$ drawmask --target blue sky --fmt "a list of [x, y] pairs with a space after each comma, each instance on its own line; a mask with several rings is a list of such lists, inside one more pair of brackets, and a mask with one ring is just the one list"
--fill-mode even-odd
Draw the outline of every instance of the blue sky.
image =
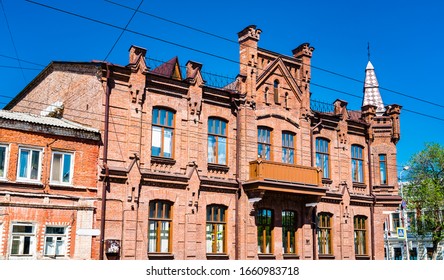
[[151, 58], [165, 61], [177, 55], [182, 66], [189, 60], [202, 62], [204, 71], [234, 78], [238, 72], [238, 55], [237, 33], [252, 23], [262, 30], [259, 47], [288, 55], [301, 43], [308, 42], [315, 48], [312, 61], [312, 97], [317, 100], [330, 103], [339, 98], [349, 102], [348, 109], [360, 110], [364, 75], [368, 57], [367, 47], [370, 42], [370, 58], [375, 68], [384, 104], [398, 104], [403, 106], [401, 117], [401, 139], [398, 145], [398, 165], [402, 168], [413, 154], [421, 150], [426, 142], [436, 142], [444, 145], [441, 132], [444, 127], [444, 85], [442, 81], [444, 72], [444, 38], [441, 34], [444, 27], [444, 2], [427, 0], [420, 1], [330, 1], [326, 0], [318, 1], [236, 1], [232, 0], [218, 1], [144, 1], [128, 26], [127, 30], [112, 48], [122, 31], [116, 27], [124, 28], [135, 12], [119, 5], [124, 5], [136, 9], [141, 0], [83, 0], [75, 1], [31, 0], [36, 2], [82, 16], [83, 18], [38, 5], [24, 0], [0, 0], [0, 102], [0, 109], [28, 84], [50, 61], [76, 61], [107, 60], [116, 64], [126, 65], [128, 61], [128, 49], [132, 44], [146, 48]]

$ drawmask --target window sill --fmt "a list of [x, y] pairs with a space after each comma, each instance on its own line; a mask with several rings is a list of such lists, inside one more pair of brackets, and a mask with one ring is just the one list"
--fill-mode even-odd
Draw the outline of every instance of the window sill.
[[366, 189], [365, 188], [367, 187], [365, 183], [357, 182], [353, 182], [353, 187], [358, 188]]
[[171, 253], [161, 253], [149, 252], [147, 255], [149, 260], [172, 260], [174, 259], [174, 255]]
[[274, 254], [270, 254], [258, 253], [258, 258], [261, 259], [276, 259], [276, 256]]
[[358, 260], [370, 260], [370, 256], [366, 255], [355, 255], [355, 259]]
[[330, 254], [319, 254], [318, 257], [318, 259], [335, 259], [335, 256]]
[[229, 171], [229, 167], [226, 165], [216, 164], [212, 163], [208, 163], [207, 166], [208, 170], [216, 171], [225, 172], [225, 173]]
[[176, 162], [177, 161], [171, 158], [169, 158], [153, 156], [151, 158], [151, 163], [155, 163], [169, 165], [174, 165]]
[[208, 260], [228, 260], [229, 258], [229, 256], [227, 254], [223, 253], [207, 253], [206, 256]]
[[322, 178], [322, 183], [325, 184], [332, 184], [333, 180], [329, 178]]
[[287, 253], [283, 254], [283, 258], [286, 259], [300, 259], [300, 256], [298, 254], [294, 254]]

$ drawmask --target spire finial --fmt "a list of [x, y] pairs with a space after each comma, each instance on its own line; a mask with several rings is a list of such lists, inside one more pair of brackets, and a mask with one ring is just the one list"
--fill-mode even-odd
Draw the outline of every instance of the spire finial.
[[368, 41], [368, 49], [367, 47], [368, 51], [368, 61], [370, 61], [370, 44]]

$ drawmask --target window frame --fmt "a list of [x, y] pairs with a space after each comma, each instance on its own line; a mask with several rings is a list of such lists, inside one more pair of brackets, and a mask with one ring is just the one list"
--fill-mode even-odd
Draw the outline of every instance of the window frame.
[[[361, 183], [361, 184], [365, 182], [364, 161], [364, 147], [354, 144], [355, 145], [351, 145], [351, 166], [352, 182], [355, 183]], [[360, 153], [361, 157], [358, 157]], [[355, 153], [358, 152], [358, 154]]]
[[[63, 257], [67, 256], [67, 242], [68, 230], [67, 226], [47, 225], [45, 227], [44, 242], [43, 253], [45, 257]], [[55, 246], [54, 250], [54, 254], [51, 254], [47, 253], [48, 243], [48, 238], [55, 238], [54, 245]], [[47, 232], [48, 228], [63, 228], [63, 234], [57, 233], [49, 233]], [[57, 252], [57, 248], [58, 238], [60, 238], [62, 242], [62, 246], [63, 254], [56, 254]]]
[[[261, 208], [257, 210], [256, 215], [257, 241], [258, 250], [258, 254], [274, 254], [274, 241], [273, 237], [274, 229], [274, 210], [267, 208]], [[267, 215], [262, 215], [264, 213]], [[264, 228], [261, 230], [262, 226]], [[269, 223], [266, 222], [269, 220]], [[269, 240], [269, 243], [266, 242]], [[269, 245], [267, 248], [267, 244]]]
[[[176, 111], [168, 108], [162, 107], [153, 107], [152, 112], [151, 145], [151, 153], [152, 157], [157, 157], [170, 159], [174, 159], [175, 141], [175, 125]], [[158, 155], [154, 155], [153, 148], [156, 148], [152, 145], [155, 141], [154, 136], [155, 138], [155, 128], [160, 129], [160, 150]], [[171, 151], [170, 156], [166, 156], [164, 151], [165, 147], [165, 135], [166, 131], [171, 131], [171, 142], [170, 147]], [[170, 112], [172, 114], [171, 123], [171, 127], [168, 123], [168, 115]], [[165, 124], [163, 124], [161, 119], [163, 110], [165, 113], [165, 119], [163, 120]], [[157, 118], [158, 122], [155, 124], [155, 115], [156, 109], [158, 113]]]
[[[173, 222], [173, 203], [169, 201], [165, 200], [152, 200], [149, 202], [148, 225], [148, 249], [147, 247], [148, 254], [157, 253], [165, 253], [170, 254], [172, 251], [172, 244]], [[168, 224], [168, 240], [167, 245], [168, 247], [166, 251], [162, 248], [162, 226], [164, 223]], [[151, 242], [151, 223], [155, 223], [154, 231], [155, 231], [154, 235], [155, 249], [151, 250], [150, 246]], [[158, 208], [159, 210], [159, 205], [162, 205], [162, 210], [161, 217], [157, 217], [159, 216]], [[168, 212], [169, 216], [165, 217], [166, 209], [167, 205], [169, 207]], [[151, 218], [152, 208], [152, 204], [155, 204], [153, 215]]]
[[[380, 154], [378, 155], [379, 161], [379, 165], [380, 181], [381, 185], [388, 185], [387, 160], [387, 154]], [[384, 157], [382, 161], [381, 159], [381, 155], [382, 156]]]
[[333, 214], [325, 212], [321, 212], [317, 214], [318, 222], [318, 251], [320, 255], [333, 255], [333, 235], [332, 237], [333, 229]]
[[[69, 152], [57, 150], [53, 150], [51, 154], [51, 165], [49, 177], [50, 181], [51, 184], [62, 185], [72, 185], [73, 183], [74, 167], [74, 156], [75, 156], [74, 152]], [[53, 180], [53, 174], [55, 166], [54, 161], [55, 154], [56, 155], [62, 155], [62, 157], [61, 162], [60, 160], [61, 165], [59, 168], [59, 176], [61, 180], [55, 181], [57, 180]], [[70, 166], [69, 173], [69, 178], [68, 182], [64, 182], [63, 179], [63, 173], [65, 162], [65, 158], [66, 154], [70, 156], [70, 160], [69, 162]]]
[[[329, 179], [331, 174], [330, 169], [331, 169], [330, 162], [330, 140], [326, 138], [321, 137], [317, 137], [315, 142], [316, 166], [320, 168], [321, 168], [323, 178], [325, 178]], [[326, 144], [327, 149], [326, 150], [326, 151], [320, 149], [320, 148], [326, 146], [324, 145], [320, 146], [321, 142]], [[324, 167], [326, 163], [327, 167], [327, 168]], [[328, 171], [326, 172], [325, 173], [325, 169]]]
[[[211, 204], [206, 206], [206, 254], [227, 254], [227, 210], [228, 208], [224, 205], [215, 204]], [[219, 227], [222, 227], [222, 236], [223, 237], [219, 238]], [[211, 251], [209, 251], [209, 245], [211, 245]], [[222, 244], [222, 249], [219, 248], [220, 244]], [[207, 230], [210, 225], [211, 230]], [[213, 218], [216, 217], [216, 219]]]
[[[10, 257], [33, 257], [36, 252], [36, 226], [34, 223], [20, 222], [11, 223], [10, 235], [9, 242], [10, 240], [9, 252]], [[14, 226], [22, 226], [26, 227], [28, 226], [32, 227], [32, 232], [14, 232]], [[18, 253], [13, 253], [14, 245], [16, 238], [14, 237], [18, 237], [19, 242], [18, 247]], [[26, 245], [28, 247], [27, 249], [28, 253], [24, 253]], [[30, 240], [25, 241], [27, 237]], [[28, 243], [28, 245], [25, 244]]]
[[[298, 251], [297, 240], [297, 233], [298, 219], [297, 212], [293, 210], [282, 210], [281, 214], [282, 216], [282, 241], [283, 253], [286, 254], [292, 254], [296, 255]], [[285, 217], [284, 213], [288, 213], [293, 215], [289, 217], [288, 218], [288, 219], [283, 218]]]
[[[273, 131], [274, 130], [269, 127], [265, 126], [258, 126], [257, 129], [257, 136], [258, 134], [257, 141], [257, 152], [258, 158], [259, 158], [266, 160], [272, 160], [272, 144], [271, 146], [272, 141], [272, 137]], [[261, 142], [260, 140], [263, 135], [259, 132], [263, 131], [268, 132], [268, 133], [269, 134], [264, 136], [268, 139], [268, 142]], [[259, 153], [260, 150], [265, 151], [265, 153]], [[267, 156], [267, 147], [268, 149], [268, 159]], [[262, 147], [261, 149], [259, 148]]]
[[[3, 163], [1, 158], [0, 157], [0, 172], [2, 167], [3, 169], [3, 174], [0, 173], [0, 180], [7, 180], [8, 173], [9, 157], [9, 148], [10, 148], [8, 144], [4, 144], [0, 143], [0, 148], [4, 148], [4, 154]], [[3, 164], [3, 168], [1, 165], [1, 164]]]
[[368, 229], [367, 222], [367, 217], [362, 215], [356, 215], [353, 220], [354, 226], [354, 239], [355, 251], [355, 255], [360, 256], [364, 256], [368, 255], [368, 250], [367, 241], [368, 237], [367, 230]]
[[[32, 147], [26, 146], [19, 146], [18, 152], [17, 169], [17, 181], [35, 182], [39, 182], [41, 179], [42, 164], [43, 158], [43, 152], [44, 154], [43, 148]], [[27, 160], [26, 173], [26, 177], [24, 177], [20, 176], [21, 170], [22, 157], [21, 155], [23, 150], [28, 150], [29, 152]], [[37, 178], [35, 179], [30, 178], [32, 175], [32, 168], [33, 152], [39, 152], [38, 159]]]
[[[216, 117], [208, 117], [208, 127], [207, 132], [208, 130], [207, 149], [207, 162], [211, 164], [215, 164], [227, 166], [228, 164], [228, 122], [224, 119]], [[218, 140], [221, 139], [225, 139], [225, 152], [224, 154], [225, 158], [225, 162], [220, 162], [219, 156], [219, 152], [220, 144], [224, 144]], [[214, 163], [210, 161], [210, 137], [214, 137], [214, 145], [213, 151], [215, 155], [213, 155], [214, 159]], [[214, 128], [218, 127], [220, 133], [214, 132], [210, 132], [210, 121], [214, 121]], [[223, 132], [222, 124], [226, 125], [225, 126], [225, 135]], [[220, 123], [217, 127], [216, 122]]]
[[[291, 164], [295, 164], [295, 158], [296, 144], [295, 142], [296, 134], [290, 131], [282, 131], [282, 162], [284, 163]], [[291, 142], [294, 144], [291, 146], [287, 146], [283, 144], [286, 142], [287, 142], [284, 137], [284, 135], [288, 135], [286, 136], [291, 137]], [[290, 156], [292, 151], [292, 160], [289, 160], [288, 158], [290, 153]], [[287, 159], [284, 158], [284, 155], [287, 155]], [[283, 152], [286, 151], [288, 152]]]

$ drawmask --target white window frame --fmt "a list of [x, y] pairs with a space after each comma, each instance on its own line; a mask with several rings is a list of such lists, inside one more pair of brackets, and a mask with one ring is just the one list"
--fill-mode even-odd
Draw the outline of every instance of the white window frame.
[[9, 149], [9, 145], [5, 144], [0, 144], [0, 147], [5, 148], [5, 151], [4, 166], [3, 174], [4, 175], [0, 174], [0, 180], [6, 180], [7, 178], [8, 169]]
[[[32, 147], [24, 146], [20, 146], [19, 149], [18, 153], [17, 174], [17, 180], [20, 181], [27, 181], [36, 182], [40, 181], [41, 177], [42, 160], [43, 156], [43, 149], [41, 148]], [[27, 172], [26, 177], [21, 177], [20, 175], [21, 159], [21, 152], [24, 150], [28, 150], [31, 152], [28, 156]], [[38, 166], [37, 177], [36, 179], [31, 179], [31, 172], [32, 156], [32, 152], [35, 151], [39, 152]]]
[[[51, 160], [51, 170], [49, 175], [51, 184], [64, 185], [72, 185], [74, 168], [74, 153], [72, 152], [58, 151], [52, 151]], [[57, 153], [57, 155], [62, 155], [61, 166], [58, 168], [60, 168], [59, 173], [61, 178], [59, 178], [58, 182], [57, 180], [53, 180], [54, 158], [54, 157]], [[67, 182], [63, 182], [63, 171], [64, 159], [65, 155], [69, 155], [71, 157], [70, 164], [69, 177], [69, 181]]]
[[[44, 244], [43, 253], [45, 257], [65, 257], [67, 254], [67, 237], [68, 229], [66, 226], [46, 225], [45, 227]], [[61, 228], [65, 229], [63, 234], [51, 233], [47, 233], [47, 228]], [[47, 250], [49, 245], [48, 241], [49, 237], [53, 239], [54, 253], [49, 254]], [[63, 242], [62, 243], [62, 253], [56, 254], [57, 246], [57, 242], [59, 241]]]
[[[35, 255], [36, 243], [36, 225], [32, 223], [24, 223], [16, 222], [11, 224], [11, 232], [9, 241], [10, 245], [8, 249], [9, 249], [9, 255], [12, 257], [32, 257]], [[21, 232], [14, 233], [14, 226], [31, 226], [32, 228], [32, 232], [30, 233], [19, 233]], [[17, 254], [12, 254], [13, 245], [15, 237], [18, 237], [20, 241], [19, 246], [19, 253]], [[26, 254], [23, 253], [25, 248], [24, 247], [25, 241], [24, 243], [26, 237], [29, 237], [29, 252], [30, 253]]]

